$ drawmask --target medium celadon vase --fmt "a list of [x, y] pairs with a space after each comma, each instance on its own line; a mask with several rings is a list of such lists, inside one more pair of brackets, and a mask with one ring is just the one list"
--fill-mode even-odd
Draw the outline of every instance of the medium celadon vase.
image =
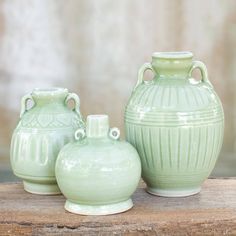
[[[155, 195], [170, 197], [178, 197], [192, 195], [198, 193], [204, 180], [208, 177], [214, 167], [222, 145], [224, 129], [224, 115], [221, 102], [208, 78], [206, 66], [201, 61], [193, 61], [193, 54], [189, 52], [161, 52], [152, 54], [152, 62], [144, 64], [139, 70], [137, 83], [127, 105], [125, 113], [125, 126], [127, 139], [137, 150], [140, 156], [142, 165], [142, 178], [146, 183], [148, 192]], [[146, 70], [151, 70], [155, 77], [149, 81], [144, 81], [144, 74]], [[201, 73], [201, 80], [199, 81], [191, 77], [194, 69], [199, 69]]]
[[[16, 128], [12, 136], [11, 145], [11, 164], [14, 174], [24, 180], [23, 181], [24, 189], [30, 193], [51, 195], [52, 194], [60, 194], [60, 190], [57, 185], [55, 174], [55, 164], [58, 153], [62, 147], [74, 138], [74, 133], [78, 128], [85, 127], [79, 110], [80, 102], [79, 97], [73, 93], [68, 93], [68, 90], [63, 88], [53, 88], [51, 89], [36, 89], [22, 98], [20, 119]], [[73, 100], [76, 107], [72, 110], [68, 108], [67, 103], [69, 100]], [[32, 107], [27, 110], [27, 103], [30, 99], [33, 104]]]
[[119, 140], [120, 132], [118, 128], [109, 128], [109, 120], [107, 115], [91, 115], [87, 117], [86, 126], [86, 133], [82, 128], [75, 132], [75, 141], [66, 145], [60, 152], [56, 164], [56, 176], [59, 187], [67, 199], [65, 205], [66, 210], [73, 213], [85, 215], [104, 215], [113, 214], [125, 211], [129, 209], [133, 206], [131, 196], [137, 188], [141, 175], [141, 163], [137, 152], [134, 147], [127, 142]]

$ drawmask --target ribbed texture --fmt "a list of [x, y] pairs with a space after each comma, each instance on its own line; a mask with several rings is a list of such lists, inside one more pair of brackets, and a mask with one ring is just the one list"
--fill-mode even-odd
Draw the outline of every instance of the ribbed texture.
[[126, 116], [126, 122], [132, 123], [135, 124], [141, 124], [144, 126], [157, 126], [161, 127], [174, 126], [184, 126], [189, 125], [187, 126], [198, 125], [209, 125], [215, 123], [223, 122], [222, 109], [220, 105], [217, 106], [211, 107], [209, 105], [208, 110], [204, 110], [192, 112], [173, 112], [155, 111], [145, 112], [141, 111], [137, 112], [132, 110], [127, 110], [125, 114]]
[[163, 81], [154, 82], [151, 86], [152, 82], [143, 86], [139, 86], [132, 96], [129, 102], [129, 107], [137, 107], [137, 106], [145, 111], [154, 111], [159, 109], [168, 111], [192, 111], [204, 109], [211, 104], [212, 105], [218, 105], [218, 100], [216, 96], [213, 100], [211, 97], [211, 93], [210, 88], [200, 84], [198, 85], [194, 85], [180, 81], [173, 81], [174, 84], [168, 84]]
[[136, 125], [127, 124], [126, 129], [129, 140], [135, 147], [136, 145], [138, 150], [142, 157], [143, 169], [150, 168], [152, 173], [155, 168], [162, 170], [163, 168], [167, 169], [186, 170], [190, 167], [196, 170], [204, 168], [208, 168], [211, 164], [215, 162], [215, 154], [219, 152], [220, 144], [222, 140], [223, 134], [221, 131], [223, 127], [221, 124], [213, 125], [209, 127], [205, 126], [201, 127], [184, 129], [178, 128], [147, 128], [135, 126]]
[[73, 131], [74, 130], [70, 129], [62, 133], [57, 131], [51, 132], [41, 132], [39, 131], [35, 133], [33, 132], [15, 132], [12, 137], [11, 148], [11, 161], [14, 172], [18, 174], [33, 176], [54, 176], [55, 161], [60, 150], [66, 143], [73, 140]]
[[224, 117], [221, 104], [217, 96], [212, 89], [202, 84], [194, 85], [183, 82], [167, 82], [159, 81], [144, 84], [138, 87], [131, 97], [125, 113], [125, 123], [127, 140], [137, 149], [141, 158], [142, 166], [142, 176], [149, 186], [156, 188], [189, 188], [198, 186], [208, 177], [214, 166], [220, 151], [222, 145], [224, 128]]
[[173, 176], [182, 183], [190, 180], [186, 179], [186, 175], [189, 178], [200, 173], [204, 173], [204, 179], [214, 167], [214, 166], [220, 150], [223, 138], [223, 123], [214, 124], [209, 126], [195, 127], [190, 127], [185, 129], [179, 128], [158, 128], [144, 127], [127, 123], [126, 126], [126, 133], [128, 141], [137, 148], [137, 150], [141, 158], [143, 175], [144, 179], [154, 178], [158, 179], [161, 175], [167, 175], [167, 180], [169, 175]]

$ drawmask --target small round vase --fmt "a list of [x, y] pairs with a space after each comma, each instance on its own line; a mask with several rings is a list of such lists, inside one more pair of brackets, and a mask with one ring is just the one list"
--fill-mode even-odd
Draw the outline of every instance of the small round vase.
[[[15, 175], [23, 179], [24, 189], [28, 192], [36, 194], [52, 195], [53, 194], [61, 194], [56, 182], [55, 171], [55, 164], [57, 156], [61, 148], [70, 141], [73, 141], [74, 133], [79, 127], [85, 127], [79, 110], [79, 97], [73, 93], [68, 93], [68, 90], [63, 88], [54, 88], [50, 89], [36, 89], [31, 93], [26, 95], [22, 98], [21, 105], [22, 105], [20, 119], [16, 128], [12, 136], [11, 145], [11, 165]], [[74, 100], [75, 108], [72, 110], [67, 107], [67, 103], [70, 99]], [[28, 99], [32, 101], [33, 105], [31, 108], [27, 109], [27, 105]]]
[[109, 129], [109, 121], [107, 115], [91, 115], [87, 117], [86, 128], [86, 133], [82, 128], [75, 132], [75, 137], [76, 141], [68, 144], [60, 151], [56, 164], [56, 176], [59, 187], [67, 199], [65, 205], [65, 209], [70, 212], [83, 215], [104, 215], [113, 214], [126, 211], [133, 206], [131, 196], [137, 188], [141, 174], [141, 163], [137, 151], [128, 143], [124, 141], [119, 141], [120, 131], [116, 128]]
[[[125, 117], [126, 136], [128, 141], [136, 148], [140, 156], [142, 165], [142, 176], [147, 185], [147, 192], [157, 195], [168, 197], [179, 197], [191, 195], [198, 193], [204, 180], [208, 177], [214, 167], [222, 145], [224, 130], [224, 115], [221, 102], [208, 78], [206, 66], [201, 62], [192, 60], [193, 56], [192, 52], [164, 52], [153, 54], [151, 63], [146, 63], [139, 69], [138, 80], [126, 108]], [[150, 81], [145, 81], [143, 77], [146, 70], [151, 70], [155, 77]], [[195, 80], [192, 76], [192, 71], [199, 68], [202, 77], [200, 81]]]

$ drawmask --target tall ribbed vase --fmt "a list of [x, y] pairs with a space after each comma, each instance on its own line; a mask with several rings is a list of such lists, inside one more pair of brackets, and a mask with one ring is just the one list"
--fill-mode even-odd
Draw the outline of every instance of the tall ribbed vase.
[[[51, 89], [35, 89], [32, 93], [25, 95], [22, 99], [22, 105], [20, 119], [18, 124], [12, 136], [11, 145], [11, 163], [14, 174], [23, 179], [24, 189], [30, 193], [41, 194], [59, 194], [60, 190], [57, 185], [55, 174], [55, 164], [57, 156], [60, 150], [64, 145], [73, 140], [75, 130], [84, 126], [79, 109], [80, 104], [78, 95], [72, 93], [68, 93], [68, 89], [58, 88]], [[74, 100], [75, 108], [72, 110], [68, 108], [67, 103], [70, 99]], [[27, 108], [27, 101], [29, 100], [33, 101], [33, 107], [28, 109]]]
[[[147, 185], [147, 192], [161, 196], [173, 197], [186, 196], [198, 193], [203, 182], [210, 174], [215, 165], [217, 159], [222, 145], [224, 129], [224, 115], [222, 106], [220, 100], [214, 90], [212, 85], [208, 79], [207, 70], [203, 62], [191, 60], [193, 56], [191, 52], [153, 53], [152, 63], [146, 63], [140, 68], [138, 76], [138, 81], [126, 108], [125, 117], [125, 126], [127, 139], [137, 150], [141, 158], [142, 166], [142, 176]], [[192, 71], [196, 68], [200, 69], [202, 80], [198, 81], [191, 77]], [[154, 74], [154, 78], [150, 81], [144, 81], [143, 77], [146, 70], [151, 70]]]

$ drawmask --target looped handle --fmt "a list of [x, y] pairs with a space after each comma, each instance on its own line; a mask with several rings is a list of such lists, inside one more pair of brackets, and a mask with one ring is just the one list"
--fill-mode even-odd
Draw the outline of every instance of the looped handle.
[[141, 84], [144, 82], [144, 75], [145, 71], [150, 70], [154, 73], [154, 71], [151, 63], [144, 63], [141, 67], [138, 72], [138, 80], [134, 88], [134, 90]]
[[120, 130], [118, 128], [114, 127], [115, 128], [111, 128], [109, 132], [109, 137], [115, 140], [118, 140], [120, 137]]
[[69, 93], [65, 101], [66, 105], [67, 104], [69, 100], [73, 100], [75, 104], [75, 108], [74, 106], [73, 110], [78, 116], [82, 123], [83, 123], [83, 119], [81, 114], [80, 111], [80, 100], [78, 95], [74, 93]]
[[84, 129], [81, 128], [77, 130], [74, 135], [75, 139], [76, 140], [80, 140], [84, 139], [86, 135]]
[[25, 113], [26, 112], [31, 109], [27, 109], [27, 104], [29, 100], [30, 100], [34, 101], [32, 97], [31, 93], [27, 93], [29, 94], [24, 95], [21, 100], [21, 105], [20, 118], [22, 118], [22, 117]]
[[79, 111], [80, 105], [80, 100], [77, 94], [73, 93], [69, 93], [66, 98], [65, 103], [67, 104], [69, 100], [73, 100], [75, 104], [75, 106], [73, 110], [75, 111], [75, 112], [80, 114], [80, 109]]
[[193, 61], [192, 67], [191, 68], [189, 72], [189, 76], [191, 76], [194, 69], [199, 69], [201, 73], [201, 77], [202, 77], [201, 81], [207, 84], [212, 88], [213, 88], [213, 86], [209, 80], [208, 78], [208, 74], [207, 69], [204, 63], [200, 61]]

